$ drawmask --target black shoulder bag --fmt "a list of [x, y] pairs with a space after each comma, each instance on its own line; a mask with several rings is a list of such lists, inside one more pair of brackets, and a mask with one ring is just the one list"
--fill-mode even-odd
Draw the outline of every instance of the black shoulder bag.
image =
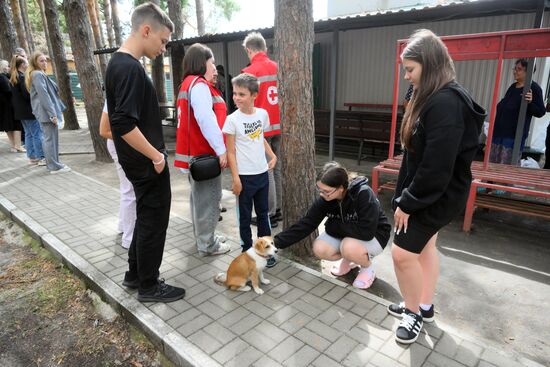
[[190, 157], [189, 164], [189, 172], [194, 181], [203, 181], [212, 179], [218, 177], [221, 173], [221, 169], [219, 159], [216, 155], [206, 154], [191, 157], [190, 150], [191, 143], [190, 134], [190, 121], [191, 117], [190, 113], [191, 105], [191, 90], [196, 81], [200, 77], [196, 77], [192, 82], [188, 91], [188, 156]]

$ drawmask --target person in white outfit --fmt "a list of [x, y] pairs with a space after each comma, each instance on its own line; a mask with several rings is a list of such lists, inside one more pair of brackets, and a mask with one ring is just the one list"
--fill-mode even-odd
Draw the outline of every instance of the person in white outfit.
[[101, 118], [99, 131], [101, 136], [107, 139], [107, 147], [110, 154], [114, 161], [119, 179], [120, 202], [119, 213], [119, 220], [118, 231], [122, 233], [122, 240], [121, 244], [125, 249], [129, 248], [132, 241], [136, 218], [136, 199], [133, 187], [131, 183], [126, 176], [121, 166], [118, 161], [118, 158], [112, 137], [107, 108], [107, 104], [105, 102]]

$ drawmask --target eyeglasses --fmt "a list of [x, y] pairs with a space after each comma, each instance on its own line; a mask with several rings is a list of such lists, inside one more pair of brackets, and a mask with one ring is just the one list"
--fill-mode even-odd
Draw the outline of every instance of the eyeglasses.
[[316, 190], [319, 194], [324, 196], [327, 197], [331, 196], [334, 192], [335, 193], [337, 189], [338, 191], [338, 188], [336, 188], [331, 191], [325, 191], [321, 189], [317, 186], [316, 185]]

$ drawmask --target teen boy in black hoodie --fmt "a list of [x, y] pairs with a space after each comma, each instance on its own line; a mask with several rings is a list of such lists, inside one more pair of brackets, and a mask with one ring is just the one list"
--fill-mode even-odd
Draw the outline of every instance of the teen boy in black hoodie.
[[320, 196], [309, 209], [304, 217], [287, 229], [274, 237], [274, 241], [277, 248], [286, 248], [306, 237], [315, 230], [326, 216], [325, 232], [320, 234], [313, 244], [313, 252], [318, 258], [332, 261], [341, 260], [339, 264], [333, 268], [332, 273], [338, 276], [347, 274], [353, 267], [359, 265], [361, 269], [353, 284], [356, 288], [367, 289], [375, 279], [375, 274], [371, 266], [371, 259], [382, 252], [390, 238], [391, 226], [372, 190], [368, 185], [366, 177], [358, 177], [349, 182], [347, 171], [336, 162], [328, 162], [324, 167], [317, 180], [317, 189]]

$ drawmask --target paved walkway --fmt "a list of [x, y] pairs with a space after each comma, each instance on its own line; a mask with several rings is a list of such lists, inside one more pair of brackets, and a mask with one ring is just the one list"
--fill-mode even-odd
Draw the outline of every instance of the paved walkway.
[[[137, 324], [168, 357], [179, 365], [212, 366], [422, 366], [540, 366], [534, 362], [519, 357], [502, 354], [439, 322], [426, 325], [418, 342], [408, 347], [395, 343], [393, 333], [397, 320], [386, 313], [386, 301], [305, 267], [283, 260], [275, 268], [265, 271], [272, 284], [263, 287], [265, 294], [231, 292], [215, 284], [212, 279], [215, 274], [226, 270], [229, 263], [240, 251], [237, 243], [231, 239], [232, 252], [224, 256], [203, 258], [197, 254], [190, 223], [181, 217], [171, 216], [161, 274], [169, 283], [185, 287], [187, 294], [184, 300], [166, 304], [142, 304], [136, 301], [136, 294], [120, 286], [127, 263], [126, 251], [116, 243], [121, 239], [117, 233], [118, 191], [77, 171], [53, 176], [42, 167], [29, 167], [25, 155], [8, 153], [6, 135], [0, 135], [0, 209], [23, 226], [46, 247], [56, 254], [92, 288], [99, 293], [129, 320]], [[62, 153], [72, 150], [63, 141], [82, 132], [62, 132]]]

